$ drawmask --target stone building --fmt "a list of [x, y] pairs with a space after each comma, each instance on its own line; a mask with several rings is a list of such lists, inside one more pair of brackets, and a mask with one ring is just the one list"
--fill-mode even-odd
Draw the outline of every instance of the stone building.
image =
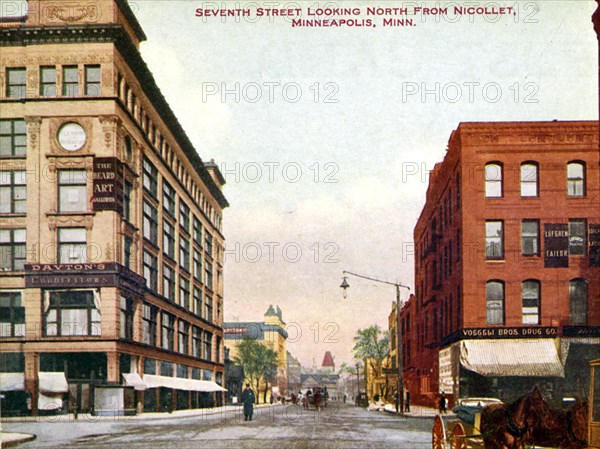
[[221, 402], [223, 377], [223, 255], [222, 210], [229, 205], [221, 190], [224, 180], [214, 162], [204, 163], [189, 140], [140, 55], [139, 45], [146, 37], [126, 0], [66, 1], [30, 0], [26, 17], [3, 18], [0, 27], [0, 381], [3, 386], [3, 413], [9, 408], [19, 413], [74, 410], [113, 414], [145, 410], [162, 411], [212, 405]]

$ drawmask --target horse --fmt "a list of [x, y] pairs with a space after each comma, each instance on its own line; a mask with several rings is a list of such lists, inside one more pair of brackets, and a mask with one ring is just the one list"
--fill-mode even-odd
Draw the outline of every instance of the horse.
[[528, 444], [532, 439], [532, 432], [534, 428], [538, 427], [542, 416], [547, 413], [548, 409], [539, 389], [536, 387], [510, 404], [489, 404], [482, 411], [480, 429], [484, 442], [484, 449], [522, 449], [524, 444]]
[[547, 447], [554, 447], [564, 449], [582, 449], [587, 447], [587, 441], [588, 405], [577, 398], [575, 403], [568, 411], [549, 409], [542, 418], [540, 425], [533, 429], [531, 445]]

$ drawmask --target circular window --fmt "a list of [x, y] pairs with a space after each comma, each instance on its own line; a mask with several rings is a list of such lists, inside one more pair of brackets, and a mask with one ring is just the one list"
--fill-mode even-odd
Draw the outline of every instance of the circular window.
[[84, 145], [86, 141], [86, 134], [84, 129], [79, 123], [71, 122], [61, 126], [58, 132], [58, 142], [63, 149], [69, 151], [76, 151], [81, 149]]

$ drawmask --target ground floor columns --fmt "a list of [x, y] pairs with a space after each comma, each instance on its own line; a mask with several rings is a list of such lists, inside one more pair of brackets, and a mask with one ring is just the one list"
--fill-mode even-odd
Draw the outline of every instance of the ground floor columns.
[[30, 396], [31, 411], [32, 415], [36, 416], [38, 412], [38, 380], [39, 358], [39, 353], [31, 352], [25, 352], [25, 390]]
[[120, 360], [118, 352], [107, 352], [107, 378], [106, 380], [110, 383], [120, 383]]

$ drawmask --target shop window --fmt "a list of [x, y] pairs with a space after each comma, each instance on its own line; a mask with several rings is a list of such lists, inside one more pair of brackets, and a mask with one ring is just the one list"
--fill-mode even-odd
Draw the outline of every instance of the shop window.
[[44, 334], [47, 336], [101, 336], [101, 325], [100, 304], [99, 295], [91, 291], [63, 291], [61, 292], [45, 292], [44, 305]]

